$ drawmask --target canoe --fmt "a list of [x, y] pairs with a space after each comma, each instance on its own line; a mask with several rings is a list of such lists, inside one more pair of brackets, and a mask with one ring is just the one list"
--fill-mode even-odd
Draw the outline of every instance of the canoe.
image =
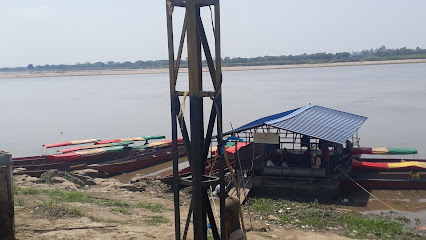
[[410, 159], [392, 158], [360, 158], [359, 161], [370, 162], [406, 162], [415, 161], [422, 162], [426, 162], [426, 159]]
[[128, 138], [116, 139], [104, 140], [95, 142], [95, 145], [100, 144], [117, 143], [129, 141], [145, 141], [153, 139], [163, 139], [166, 137], [162, 135], [155, 135], [153, 136], [146, 136], [140, 137]]
[[374, 148], [365, 147], [361, 147], [359, 148], [354, 148], [352, 152], [351, 151], [351, 155], [369, 154], [388, 155], [401, 155], [412, 154], [416, 154], [418, 153], [417, 149], [413, 148], [390, 148], [386, 147]]
[[81, 144], [94, 143], [101, 140], [97, 139], [86, 139], [84, 140], [78, 140], [63, 142], [48, 144], [44, 144], [43, 146], [47, 148], [62, 147], [62, 146], [77, 145]]
[[[138, 154], [134, 154], [128, 157], [105, 162], [100, 164], [96, 164], [88, 166], [88, 167], [96, 169], [99, 171], [107, 173], [118, 173], [135, 171], [141, 169], [168, 161], [172, 160], [172, 143], [171, 139], [166, 141], [158, 142], [148, 144], [140, 147], [140, 151]], [[178, 139], [178, 156], [181, 157], [186, 155], [185, 148], [183, 144], [183, 139]]]
[[426, 170], [426, 162], [417, 161], [397, 162], [371, 162], [361, 161], [353, 159], [352, 162], [352, 167], [354, 170], [375, 171], [400, 171], [421, 170]]

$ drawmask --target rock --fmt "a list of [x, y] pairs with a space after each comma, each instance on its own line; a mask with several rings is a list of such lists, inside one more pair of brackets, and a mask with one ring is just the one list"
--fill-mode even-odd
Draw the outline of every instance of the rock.
[[273, 221], [278, 221], [279, 219], [279, 218], [273, 215], [269, 215], [268, 218], [268, 220]]
[[68, 180], [62, 177], [58, 177], [58, 176], [56, 177], [52, 177], [51, 179], [51, 183], [54, 184], [59, 184], [65, 182], [69, 182]]
[[143, 181], [147, 179], [140, 174], [138, 174], [130, 180], [130, 183], [142, 182]]
[[36, 182], [40, 179], [36, 177], [26, 176], [28, 177], [23, 178], [22, 181], [35, 183]]
[[60, 185], [60, 189], [61, 188], [68, 190], [76, 190], [77, 188], [77, 187], [74, 183], [67, 181], [66, 182], [62, 182]]
[[115, 184], [116, 188], [125, 189], [129, 191], [145, 191], [147, 185], [145, 183], [141, 182], [138, 182], [134, 184], [122, 184], [116, 185]]
[[74, 177], [80, 180], [81, 181], [86, 185], [96, 185], [94, 181], [91, 177], [85, 175], [73, 174], [73, 178]]
[[87, 176], [93, 178], [95, 178], [103, 175], [105, 174], [99, 173], [99, 171], [95, 169], [81, 169], [83, 170], [78, 170], [71, 172], [74, 174], [78, 175]]

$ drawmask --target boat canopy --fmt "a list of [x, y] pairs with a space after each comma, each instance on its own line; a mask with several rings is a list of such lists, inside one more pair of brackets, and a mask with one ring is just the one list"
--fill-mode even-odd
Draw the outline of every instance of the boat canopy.
[[298, 108], [258, 119], [234, 130], [225, 133], [222, 135], [227, 135], [244, 131], [260, 127], [265, 125], [269, 126], [320, 139], [335, 143], [342, 144], [356, 133], [362, 125], [367, 119], [366, 117], [332, 109], [316, 105], [309, 105], [304, 107]]

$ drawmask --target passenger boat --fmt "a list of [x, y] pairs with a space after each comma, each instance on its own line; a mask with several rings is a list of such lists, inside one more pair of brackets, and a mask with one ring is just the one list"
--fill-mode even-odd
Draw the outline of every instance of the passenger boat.
[[[108, 161], [98, 164], [89, 165], [88, 167], [96, 169], [101, 172], [114, 174], [117, 173], [129, 172], [141, 169], [168, 161], [172, 160], [172, 140], [166, 140], [168, 141], [157, 142], [148, 144], [140, 147], [139, 151], [127, 157], [114, 159], [115, 160]], [[179, 157], [187, 155], [183, 143], [183, 139], [178, 139], [178, 155]]]
[[[235, 157], [237, 152], [241, 154], [245, 154], [240, 152], [243, 150], [249, 150], [245, 148], [251, 144], [247, 142], [239, 142], [234, 145], [229, 144], [226, 150], [228, 157], [229, 162], [232, 167], [235, 167], [236, 165]], [[212, 155], [209, 159], [207, 159], [205, 170], [205, 175], [218, 175], [219, 173], [218, 159], [217, 150], [215, 146], [211, 151]], [[191, 175], [191, 169], [189, 166], [179, 170], [179, 177], [185, 177]], [[169, 185], [172, 185], [173, 174], [171, 174], [158, 179], [162, 182]], [[228, 172], [229, 170], [225, 162], [225, 172]]]

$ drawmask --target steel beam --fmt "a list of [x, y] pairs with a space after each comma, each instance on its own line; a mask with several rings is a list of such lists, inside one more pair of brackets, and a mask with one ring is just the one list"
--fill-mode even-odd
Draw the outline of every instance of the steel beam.
[[[192, 216], [194, 239], [207, 239], [207, 215], [212, 227], [214, 239], [219, 239], [218, 230], [207, 193], [207, 187], [206, 183], [217, 184], [218, 178], [205, 180], [209, 176], [204, 176], [205, 166], [215, 122], [217, 119], [218, 143], [222, 136], [222, 124], [221, 85], [222, 81], [220, 63], [220, 42], [216, 27], [214, 40], [216, 50], [215, 54], [216, 60], [216, 67], [211, 53], [200, 14], [200, 7], [215, 5], [215, 23], [219, 25], [218, 16], [219, 0], [166, 0], [167, 8], [167, 17], [169, 57], [170, 89], [173, 150], [173, 181], [175, 206], [175, 224], [176, 240], [181, 238], [179, 198], [179, 182], [187, 182], [192, 184], [192, 195], [191, 204], [184, 232], [184, 239], [187, 235], [189, 220]], [[190, 178], [180, 180], [178, 174], [177, 143], [177, 121], [184, 139], [192, 174]], [[176, 85], [185, 37], [187, 41], [189, 89], [188, 93], [176, 91]], [[186, 11], [176, 62], [174, 58], [173, 25], [172, 16], [174, 7], [184, 7]], [[202, 52], [201, 47], [206, 58], [215, 91], [204, 91], [202, 77]], [[189, 95], [190, 111], [189, 135], [185, 120], [179, 112], [181, 102], [178, 96]], [[213, 102], [206, 135], [204, 133], [203, 97], [211, 98]], [[221, 209], [221, 223], [223, 236], [223, 213]], [[220, 203], [224, 202], [224, 191], [222, 191]], [[224, 183], [224, 175], [222, 171], [220, 181]]]

